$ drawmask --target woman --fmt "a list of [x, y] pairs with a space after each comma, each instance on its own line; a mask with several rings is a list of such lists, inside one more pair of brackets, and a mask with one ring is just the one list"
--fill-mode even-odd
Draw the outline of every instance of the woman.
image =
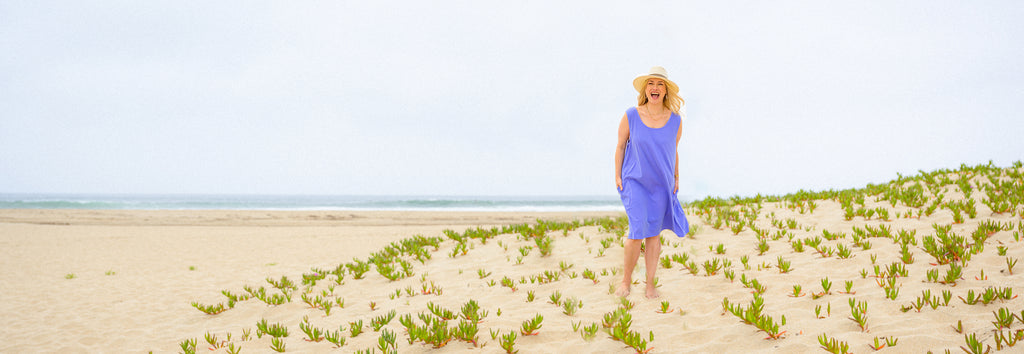
[[645, 250], [646, 282], [646, 296], [653, 299], [659, 296], [655, 286], [655, 275], [661, 251], [660, 233], [668, 228], [681, 238], [689, 231], [688, 222], [676, 195], [678, 188], [678, 156], [677, 147], [681, 134], [681, 117], [679, 113], [685, 102], [678, 94], [678, 86], [668, 78], [664, 68], [657, 66], [651, 68], [650, 73], [636, 78], [632, 84], [639, 93], [637, 106], [629, 108], [621, 119], [618, 131], [618, 142], [615, 157], [615, 181], [629, 221], [629, 232], [625, 244], [623, 281], [616, 293], [620, 296], [627, 296], [630, 292], [633, 272], [643, 243]]

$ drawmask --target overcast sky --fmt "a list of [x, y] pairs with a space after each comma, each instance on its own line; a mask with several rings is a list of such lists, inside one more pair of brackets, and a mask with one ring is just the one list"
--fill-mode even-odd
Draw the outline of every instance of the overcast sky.
[[682, 1], [650, 2], [561, 1], [7, 1], [0, 2], [0, 193], [178, 193], [458, 195], [614, 195], [613, 156], [618, 123], [627, 108], [637, 103], [631, 80], [653, 65], [665, 66], [688, 104], [680, 148], [681, 196], [783, 194], [798, 190], [858, 187], [928, 170], [993, 161], [1002, 167], [1024, 158], [1024, 1], [834, 1], [730, 2]]

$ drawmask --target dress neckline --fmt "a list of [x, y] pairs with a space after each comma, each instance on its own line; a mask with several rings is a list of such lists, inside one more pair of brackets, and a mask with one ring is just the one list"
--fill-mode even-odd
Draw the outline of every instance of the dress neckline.
[[656, 128], [650, 126], [645, 123], [640, 115], [640, 108], [638, 107], [634, 107], [636, 111], [637, 117], [640, 121], [641, 124], [647, 128], [650, 129], [656, 130], [664, 128], [669, 124], [674, 113], [671, 113], [662, 126]]

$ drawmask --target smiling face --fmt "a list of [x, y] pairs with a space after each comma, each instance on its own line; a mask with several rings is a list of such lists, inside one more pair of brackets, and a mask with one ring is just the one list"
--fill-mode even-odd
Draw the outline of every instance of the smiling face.
[[647, 81], [645, 91], [646, 97], [647, 95], [648, 102], [660, 105], [666, 94], [668, 89], [665, 81], [657, 78], [653, 78], [648, 80]]

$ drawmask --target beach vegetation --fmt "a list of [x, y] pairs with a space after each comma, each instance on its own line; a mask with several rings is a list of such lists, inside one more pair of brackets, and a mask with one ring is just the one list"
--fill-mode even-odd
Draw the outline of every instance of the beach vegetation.
[[488, 311], [481, 309], [478, 303], [475, 300], [471, 299], [462, 306], [460, 314], [463, 319], [474, 323], [478, 323], [488, 316]]
[[[436, 285], [434, 281], [430, 281], [429, 284], [425, 283], [421, 283], [421, 295], [427, 295], [432, 294], [436, 296], [439, 296], [443, 294], [443, 289]], [[491, 281], [493, 284], [493, 279]]]
[[747, 224], [743, 221], [739, 221], [735, 223], [733, 223], [730, 227], [730, 228], [734, 235], [738, 235], [739, 233], [743, 231]]
[[854, 294], [857, 292], [852, 291], [853, 283], [853, 281], [846, 281], [844, 282], [845, 286], [845, 291], [842, 293], [849, 294]]
[[804, 295], [804, 293], [800, 290], [802, 290], [802, 286], [798, 284], [797, 285], [793, 285], [793, 292], [788, 296], [795, 297], [800, 297]]
[[325, 331], [324, 335], [324, 339], [328, 341], [329, 343], [333, 344], [335, 348], [340, 348], [345, 346], [345, 338], [342, 334], [343, 328], [338, 330], [329, 330]]
[[909, 251], [909, 248], [907, 243], [902, 243], [901, 246], [900, 256], [901, 256], [900, 260], [905, 264], [912, 264], [914, 261], [913, 253]]
[[502, 334], [499, 344], [503, 350], [504, 349], [507, 354], [513, 354], [519, 352], [515, 348], [515, 344], [517, 337], [516, 331], [511, 331], [503, 336]]
[[492, 274], [492, 272], [487, 272], [483, 269], [482, 268], [477, 270], [479, 271], [477, 272], [480, 279], [483, 279]]
[[995, 316], [995, 321], [991, 323], [993, 323], [997, 330], [1001, 330], [1003, 328], [1009, 329], [1012, 325], [1016, 318], [1014, 313], [1010, 311], [1006, 308], [1001, 308], [997, 311], [993, 311], [993, 315]]
[[[621, 307], [604, 315], [603, 324], [605, 328], [608, 328], [608, 334], [614, 340], [622, 342], [627, 346], [633, 349], [638, 353], [645, 353], [654, 348], [647, 348], [648, 341], [638, 332], [631, 329], [632, 320], [632, 316], [626, 308]], [[650, 336], [653, 337], [653, 331]]]
[[1011, 331], [1010, 330], [1008, 334], [1004, 334], [1003, 330], [999, 329], [998, 331], [994, 333], [994, 339], [996, 343], [996, 347], [997, 351], [1004, 349], [1004, 344], [1006, 348], [1015, 346], [1018, 341], [1024, 339], [1024, 330]]
[[635, 307], [635, 303], [625, 298], [620, 298], [620, 308], [624, 309], [626, 311], [630, 311]]
[[349, 322], [349, 327], [350, 337], [354, 338], [356, 337], [363, 332], [364, 323], [362, 319], [351, 322]]
[[570, 316], [574, 316], [577, 310], [583, 308], [583, 301], [574, 297], [570, 297], [561, 302], [561, 306], [563, 310], [563, 313]]
[[776, 322], [774, 318], [763, 313], [764, 305], [764, 301], [759, 293], [754, 293], [752, 302], [746, 307], [739, 304], [731, 304], [726, 296], [723, 300], [722, 306], [724, 310], [732, 314], [742, 320], [743, 322], [754, 326], [768, 335], [768, 339], [781, 339], [787, 331], [783, 331], [779, 328], [786, 323], [785, 316], [782, 316], [780, 322]]
[[378, 338], [378, 349], [380, 349], [382, 353], [387, 354], [398, 353], [397, 348], [396, 337], [395, 333], [385, 328], [381, 333], [381, 334]]
[[800, 253], [804, 252], [804, 242], [801, 240], [796, 240], [789, 243], [793, 247], [793, 251], [796, 252]]
[[727, 269], [723, 271], [725, 278], [732, 282], [735, 280], [735, 271], [734, 271], [731, 269]]
[[[1006, 171], [1001, 175], [969, 175], [964, 172], [929, 173], [907, 178], [881, 185], [871, 185], [859, 190], [814, 192], [804, 199], [784, 197], [761, 197], [755, 202], [753, 198], [717, 198], [716, 205], [706, 208], [701, 205], [701, 201], [691, 202], [686, 207], [688, 212], [705, 219], [709, 225], [719, 219], [722, 227], [729, 229], [741, 229], [734, 234], [743, 235], [742, 230], [748, 228], [753, 232], [746, 235], [752, 238], [737, 243], [747, 243], [746, 247], [758, 248], [762, 256], [775, 257], [777, 262], [770, 262], [770, 258], [759, 257], [754, 261], [758, 264], [758, 271], [776, 267], [780, 274], [791, 273], [792, 267], [788, 260], [766, 249], [762, 250], [758, 245], [771, 246], [771, 241], [782, 241], [790, 243], [794, 252], [799, 253], [807, 246], [826, 258], [836, 254], [841, 259], [854, 257], [854, 246], [859, 247], [858, 251], [871, 249], [872, 238], [887, 238], [893, 242], [874, 242], [879, 247], [878, 254], [870, 254], [876, 282], [885, 292], [885, 297], [900, 303], [893, 303], [905, 313], [914, 308], [919, 312], [927, 306], [936, 311], [943, 306], [950, 306], [949, 301], [956, 294], [967, 305], [978, 305], [975, 311], [988, 311], [980, 306], [1001, 302], [1009, 302], [1017, 297], [1011, 288], [998, 287], [965, 289], [957, 294], [954, 285], [975, 287], [977, 283], [961, 281], [966, 271], [980, 276], [967, 278], [983, 281], [990, 278], [994, 281], [1012, 281], [1017, 261], [1015, 251], [1016, 244], [1006, 243], [1013, 239], [1019, 242], [1024, 223], [1018, 224], [1016, 220], [1007, 224], [1006, 219], [1016, 217], [1020, 204], [1013, 208], [1005, 206], [999, 207], [998, 203], [1011, 204], [1010, 198], [1003, 198], [1009, 194], [1003, 182], [1007, 180], [1015, 181], [1016, 188], [1020, 188], [1019, 175], [1009, 175], [1012, 171]], [[503, 286], [513, 289], [517, 286], [528, 288], [526, 300], [532, 303], [536, 298], [536, 290], [531, 286], [524, 286], [527, 282], [545, 284], [557, 281], [562, 274], [575, 279], [574, 265], [570, 261], [582, 262], [579, 276], [596, 284], [599, 281], [592, 261], [568, 259], [558, 261], [559, 268], [550, 269], [551, 261], [526, 262], [525, 267], [536, 270], [524, 272], [527, 276], [516, 273], [503, 273], [508, 269], [521, 269], [512, 267], [512, 257], [522, 255], [518, 264], [523, 265], [523, 261], [535, 246], [539, 249], [538, 239], [548, 238], [552, 242], [571, 242], [575, 245], [583, 244], [589, 238], [583, 236], [583, 232], [578, 232], [579, 240], [574, 237], [568, 238], [572, 224], [545, 223], [533, 225], [518, 225], [479, 230], [482, 236], [473, 237], [468, 229], [466, 234], [457, 234], [453, 232], [444, 239], [446, 252], [463, 243], [465, 250], [483, 249], [472, 240], [497, 239], [498, 245], [494, 250], [507, 257], [507, 262], [498, 265], [505, 269], [478, 269], [477, 274], [482, 283], [489, 280], [495, 287], [482, 289], [489, 293], [500, 291], [496, 286], [500, 281]], [[303, 289], [291, 286], [282, 286], [285, 278], [279, 274], [267, 279], [271, 286], [257, 289], [247, 287], [246, 293], [238, 294], [222, 291], [228, 300], [226, 304], [216, 304], [209, 306], [211, 310], [218, 305], [226, 309], [232, 308], [235, 303], [255, 297], [269, 304], [283, 304], [290, 301], [290, 295], [298, 290], [304, 303], [311, 309], [321, 308], [328, 317], [335, 302], [344, 302], [336, 294], [334, 286], [342, 283], [346, 273], [352, 273], [352, 278], [363, 279], [356, 272], [344, 263], [335, 268], [312, 269], [312, 273], [302, 274]], [[421, 341], [427, 344], [426, 340], [414, 339], [421, 330], [409, 328], [422, 327], [425, 332], [432, 326], [439, 328], [434, 332], [442, 334], [434, 343], [447, 343], [451, 340], [465, 341], [477, 347], [476, 328], [487, 314], [471, 299], [454, 319], [446, 320], [429, 313], [422, 314], [432, 321], [414, 322], [415, 315], [406, 314], [399, 320], [410, 334], [410, 343]], [[703, 270], [708, 276], [724, 271], [726, 278], [733, 282], [737, 273], [730, 268], [729, 259], [690, 257], [699, 248], [707, 246], [710, 253], [725, 255], [725, 244], [716, 243], [689, 246], [689, 253], [668, 254], [658, 259], [660, 267], [671, 268], [678, 262], [680, 273], [669, 272], [674, 279], [684, 274], [682, 268], [695, 275]], [[358, 260], [347, 265], [373, 264], [382, 276], [396, 282], [412, 273], [411, 259], [418, 259], [422, 263], [430, 259], [430, 255], [437, 252], [436, 247], [422, 247], [418, 253], [402, 253], [402, 243], [393, 243], [389, 248], [374, 254], [365, 262]], [[807, 219], [785, 217], [803, 209], [813, 211], [812, 204], [827, 205], [834, 219], [845, 218], [844, 213], [849, 210], [855, 215], [873, 221], [852, 223], [852, 232], [832, 232], [836, 225], [807, 223]], [[996, 344], [991, 344], [998, 350], [1013, 346], [1024, 332], [1017, 329], [1011, 330], [1008, 326], [1017, 326], [1014, 320], [1024, 315], [1009, 313], [1007, 309], [996, 309], [990, 319], [994, 326], [989, 328]], [[592, 238], [599, 240], [602, 246], [593, 245], [601, 255], [614, 244], [622, 245], [621, 239], [607, 234], [624, 233], [628, 224], [621, 218], [608, 218], [608, 227], [596, 223], [598, 230], [606, 235], [586, 233]], [[765, 283], [751, 277], [749, 255], [744, 255], [740, 258], [745, 270], [740, 270], [743, 286], [752, 292], [755, 300], [750, 303], [752, 308], [758, 297], [763, 297], [767, 287], [780, 286], [779, 276], [769, 275]], [[628, 346], [649, 350], [654, 330], [643, 334], [626, 326], [624, 330], [620, 330], [616, 339]], [[938, 283], [950, 285], [923, 291], [921, 295], [911, 301], [898, 297], [903, 283], [926, 280], [928, 287]], [[391, 331], [384, 319], [389, 315], [385, 313], [370, 321], [370, 325], [375, 331], [382, 332], [378, 340], [377, 351], [395, 351], [386, 333]], [[577, 300], [581, 305], [584, 299], [559, 295], [553, 303], [566, 315], [573, 316], [586, 314], [579, 305], [572, 305]], [[777, 215], [769, 210], [765, 211], [766, 219], [770, 219], [773, 227], [759, 227], [754, 223], [762, 209], [759, 203], [766, 201], [778, 203], [775, 207], [790, 207], [793, 213], [784, 210]], [[863, 332], [868, 332], [866, 303], [853, 300], [849, 319], [858, 325]], [[929, 215], [938, 212], [942, 216], [937, 219], [947, 224], [932, 224], [932, 230], [925, 229], [926, 236], [916, 237], [914, 228], [933, 222], [926, 219], [920, 219], [931, 205], [937, 206]], [[873, 339], [861, 336], [857, 341], [877, 350], [895, 345], [896, 337], [877, 336]], [[1004, 258], [1006, 266], [1000, 275], [985, 271], [976, 267], [967, 267], [972, 257], [980, 264], [991, 267], [995, 258], [998, 253], [998, 258]], [[347, 336], [342, 336], [346, 329], [340, 328], [334, 331], [321, 330], [318, 336], [315, 332], [313, 338], [324, 339], [341, 347]], [[585, 327], [582, 322], [570, 321], [574, 332], [579, 332], [584, 340], [592, 339], [600, 327], [595, 323]], [[994, 215], [999, 215], [997, 209], [1001, 208], [1003, 216], [994, 219], [983, 216], [976, 221], [971, 205], [979, 200], [990, 209]], [[453, 284], [444, 279], [437, 284], [421, 276], [422, 294], [433, 293], [440, 295], [440, 285]], [[775, 333], [784, 332], [786, 324], [777, 313], [770, 323], [762, 318], [768, 337], [772, 338], [772, 324], [776, 325]], [[830, 303], [814, 304], [815, 317], [822, 319], [830, 316]], [[960, 186], [948, 187], [945, 183], [957, 184], [959, 180], [970, 181], [967, 187], [973, 189], [972, 194], [961, 198], [958, 192]], [[824, 277], [821, 292], [807, 291], [817, 299], [830, 293], [831, 281]], [[901, 224], [884, 223], [890, 218], [886, 214], [893, 216], [897, 219], [906, 219], [915, 216], [921, 220], [897, 220], [911, 226], [906, 230], [900, 230]], [[915, 249], [910, 249], [912, 245], [925, 251], [932, 268], [918, 261]], [[654, 312], [665, 313], [673, 312], [668, 301], [661, 301], [661, 305], [653, 308]], [[602, 277], [621, 274], [621, 269], [612, 268], [601, 269]], [[801, 297], [806, 294], [800, 284], [792, 286], [792, 297]], [[852, 280], [845, 280], [841, 293], [854, 294]], [[308, 339], [313, 329], [305, 319], [299, 326]], [[959, 209], [962, 224], [950, 223], [950, 215], [955, 214], [951, 209]], [[499, 337], [506, 332], [497, 328], [490, 328], [492, 340], [499, 341]], [[758, 313], [744, 305], [728, 304], [743, 310], [744, 316]], [[376, 291], [395, 291], [389, 295], [393, 301], [401, 296], [403, 291], [392, 288]], [[604, 327], [610, 336], [620, 318], [617, 317]], [[953, 347], [964, 344], [965, 351], [971, 352], [970, 344], [957, 342], [946, 344]], [[506, 333], [521, 337], [525, 335], [521, 327]], [[413, 286], [406, 286], [405, 291], [411, 297], [418, 295]], [[525, 244], [519, 254], [506, 252], [508, 247], [516, 248]], [[923, 274], [914, 273], [917, 278], [909, 278], [908, 270], [912, 268]], [[862, 280], [869, 275], [870, 269], [860, 269]], [[674, 243], [663, 237], [662, 243], [678, 247], [680, 243]], [[291, 307], [285, 306], [270, 310], [275, 312], [286, 311]], [[609, 282], [609, 293], [614, 293], [616, 282]], [[873, 323], [890, 323], [888, 318], [881, 322], [879, 318], [872, 318]], [[231, 344], [230, 339], [217, 338], [216, 342]], [[796, 259], [801, 264], [818, 257]], [[836, 341], [835, 345], [840, 348], [839, 352], [849, 352]], [[838, 209], [827, 203], [836, 202], [842, 206]], [[967, 333], [972, 329], [969, 322], [968, 331], [964, 332], [961, 324], [959, 332]], [[867, 202], [875, 203], [888, 202], [884, 207]], [[463, 280], [465, 276], [460, 269], [458, 278]], [[983, 251], [986, 244], [995, 250]], [[823, 230], [818, 234], [810, 233], [813, 229]], [[842, 239], [852, 237], [852, 245]], [[961, 311], [971, 306], [961, 306], [955, 311]], [[733, 284], [720, 284], [736, 290]], [[266, 334], [258, 328], [257, 337]], [[823, 335], [827, 343], [834, 339]], [[440, 330], [440, 323], [445, 323], [444, 330]], [[699, 226], [693, 223], [691, 230]], [[822, 262], [833, 263], [828, 260], [818, 260]], [[761, 308], [761, 316], [767, 313]], [[977, 229], [970, 229], [976, 223]], [[536, 341], [528, 341], [531, 346]], [[799, 272], [808, 270], [802, 267]], [[620, 310], [627, 311], [624, 305]], [[372, 347], [364, 351], [373, 351]], [[287, 274], [294, 279], [295, 275]], [[794, 328], [787, 329], [796, 332]]]
[[717, 274], [718, 271], [722, 269], [722, 264], [720, 259], [716, 258], [710, 260], [706, 260], [703, 265], [703, 267], [706, 273], [706, 276], [711, 276]]
[[253, 296], [250, 294], [242, 294], [236, 295], [227, 290], [222, 290], [222, 294], [228, 299], [227, 303], [229, 308], [234, 308], [234, 306], [237, 302], [249, 300]]
[[278, 337], [273, 337], [271, 340], [271, 344], [270, 348], [275, 351], [278, 352], [282, 352], [282, 353], [286, 351], [286, 345], [283, 339], [282, 339]]
[[1013, 288], [1011, 287], [998, 288], [994, 287], [988, 287], [982, 292], [976, 294], [973, 289], [969, 290], [966, 298], [957, 296], [966, 304], [969, 305], [974, 305], [980, 303], [984, 305], [987, 305], [997, 300], [1004, 301], [1012, 300], [1018, 296], [1013, 294]]
[[304, 318], [304, 320], [299, 323], [299, 327], [302, 332], [306, 334], [306, 341], [314, 342], [318, 342], [324, 340], [324, 330], [313, 326], [308, 322], [308, 318]]
[[588, 268], [585, 268], [582, 274], [582, 278], [592, 280], [593, 284], [597, 284], [599, 281], [596, 275], [593, 271]]
[[279, 337], [287, 337], [289, 334], [287, 327], [279, 323], [270, 324], [266, 319], [261, 319], [256, 325], [257, 332], [257, 336], [260, 337], [264, 334], [266, 334], [276, 338]]
[[939, 281], [940, 283], [955, 286], [958, 280], [962, 278], [961, 276], [963, 267], [956, 263], [949, 263], [949, 268], [946, 273], [945, 277]]
[[971, 354], [979, 354], [988, 353], [992, 350], [991, 346], [984, 344], [977, 340], [976, 335], [973, 333], [969, 334], [965, 334], [964, 337], [965, 342], [965, 346], [961, 346], [961, 349], [965, 352]]
[[456, 313], [451, 310], [435, 304], [432, 302], [428, 302], [427, 307], [428, 310], [437, 317], [447, 321], [448, 320], [452, 320], [457, 317]]
[[543, 317], [541, 314], [536, 314], [532, 319], [524, 320], [521, 326], [520, 333], [527, 336], [533, 335], [537, 335], [539, 333], [537, 331], [542, 327]]
[[345, 266], [353, 276], [354, 279], [362, 279], [364, 274], [370, 270], [370, 263], [361, 260], [355, 257], [352, 262], [344, 264]]
[[581, 328], [583, 329], [580, 331], [582, 339], [589, 341], [596, 337], [597, 331], [598, 333], [599, 328], [597, 323], [590, 323], [592, 324]]
[[831, 280], [827, 277], [821, 279], [820, 283], [822, 287], [823, 291], [822, 294], [831, 294], [830, 289], [832, 284]]
[[375, 332], [379, 332], [383, 326], [388, 324], [392, 320], [396, 317], [396, 310], [393, 309], [386, 314], [385, 314], [374, 317], [370, 322], [370, 326]]
[[851, 257], [852, 257], [852, 251], [851, 249], [846, 247], [841, 243], [840, 243], [836, 245], [836, 250], [838, 258], [843, 259], [847, 259]]
[[669, 301], [662, 301], [660, 305], [660, 309], [656, 312], [660, 313], [665, 314], [672, 312]]
[[504, 277], [503, 277], [501, 281], [501, 285], [508, 288], [513, 292], [517, 291], [518, 290], [516, 285], [514, 281], [510, 278], [506, 276]]
[[814, 313], [815, 311], [815, 318], [819, 319], [823, 319], [827, 316], [830, 316], [831, 308], [830, 303], [827, 303], [826, 311], [826, 316], [821, 315], [821, 310], [822, 308], [820, 304], [815, 306]]
[[549, 296], [549, 303], [559, 306], [561, 303], [561, 296], [562, 296], [561, 292], [556, 290], [556, 291]]
[[179, 343], [180, 348], [181, 348], [183, 353], [188, 354], [195, 354], [198, 341], [195, 337], [190, 339], [186, 339]]
[[559, 265], [560, 267], [560, 271], [563, 273], [565, 273], [575, 265], [572, 263], [568, 263], [564, 261], [560, 261]]
[[552, 245], [554, 239], [549, 236], [542, 236], [534, 238], [536, 246], [537, 244], [538, 249], [541, 253], [542, 258], [550, 255], [552, 251]]
[[819, 335], [817, 339], [822, 348], [831, 353], [838, 354], [845, 354], [849, 353], [849, 344], [844, 341], [840, 341], [835, 338], [829, 338], [825, 333]]
[[850, 319], [858, 324], [862, 332], [867, 332], [867, 302], [857, 302], [855, 298], [850, 298], [849, 303], [851, 310], [851, 315]]
[[685, 253], [677, 254], [672, 254], [671, 257], [672, 261], [680, 264], [685, 266], [685, 265], [689, 259], [689, 254]]
[[757, 251], [758, 249], [759, 255], [763, 255], [771, 248], [768, 244], [766, 239], [762, 238], [760, 238], [756, 246]]
[[741, 274], [741, 283], [747, 288], [751, 289], [753, 294], [763, 294], [766, 290], [766, 286], [760, 283], [757, 279], [753, 278], [749, 279], [746, 278], [746, 274]]
[[215, 315], [223, 312], [227, 310], [223, 304], [224, 303], [218, 303], [214, 305], [207, 305], [201, 304], [197, 302], [192, 302], [191, 306], [209, 315]]
[[785, 260], [782, 256], [778, 256], [777, 261], [777, 269], [778, 267], [780, 273], [788, 273], [792, 270], [791, 265], [791, 261]]

